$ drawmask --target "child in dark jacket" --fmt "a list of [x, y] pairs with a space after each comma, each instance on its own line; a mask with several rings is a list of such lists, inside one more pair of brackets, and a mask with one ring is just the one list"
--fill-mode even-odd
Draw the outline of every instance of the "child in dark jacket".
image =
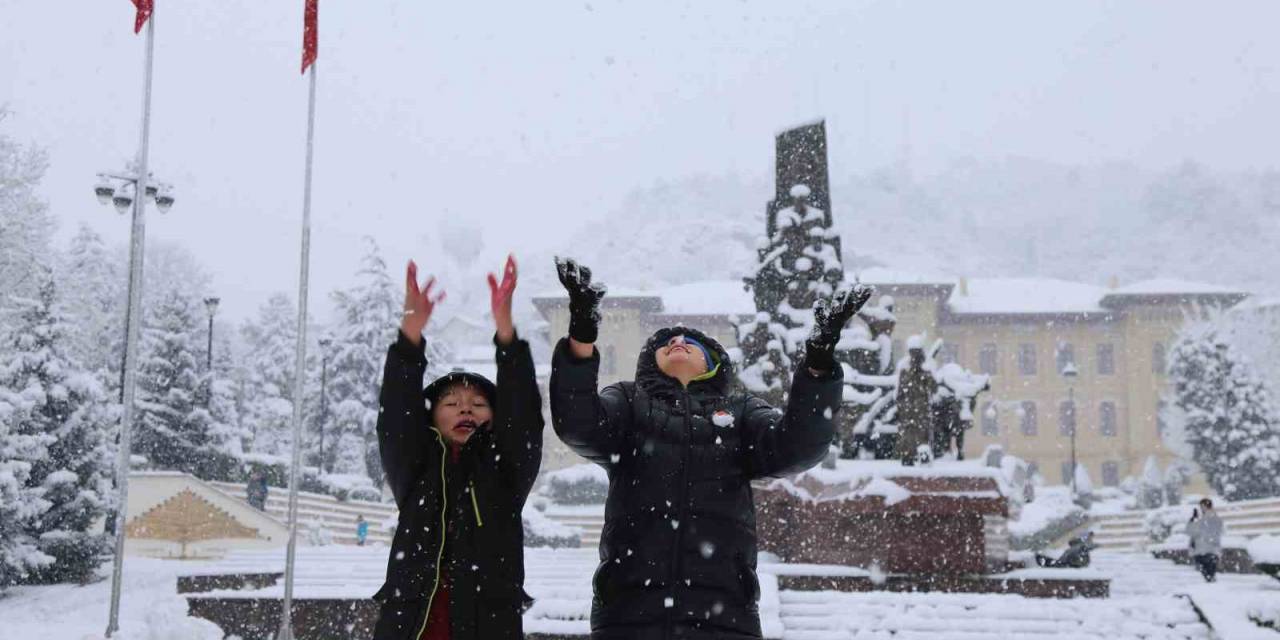
[[555, 431], [570, 448], [609, 471], [609, 485], [591, 618], [593, 640], [726, 639], [762, 637], [757, 601], [755, 513], [750, 482], [757, 478], [789, 475], [813, 466], [824, 457], [834, 436], [833, 418], [842, 400], [842, 372], [833, 359], [840, 330], [870, 296], [872, 290], [861, 286], [819, 303], [805, 361], [795, 373], [787, 405], [782, 412], [734, 385], [733, 366], [725, 349], [707, 334], [685, 327], [661, 329], [647, 341], [638, 359], [635, 381], [615, 384], [597, 392], [599, 355], [595, 348], [603, 286], [591, 283], [590, 271], [570, 260], [558, 261], [559, 276], [570, 295], [570, 336], [560, 341], [554, 352], [550, 394]]
[[392, 544], [385, 584], [373, 598], [382, 604], [374, 640], [515, 640], [523, 637], [521, 614], [531, 601], [524, 591], [522, 509], [540, 467], [543, 420], [529, 344], [517, 338], [511, 317], [511, 301], [516, 282], [516, 265], [509, 257], [501, 284], [489, 275], [496, 334], [497, 385], [475, 373], [455, 371], [422, 388], [426, 363], [421, 333], [441, 296], [430, 295], [434, 280], [419, 290], [416, 266], [410, 261], [406, 276], [406, 300], [399, 338], [388, 351], [380, 397], [381, 406], [377, 427], [382, 464], [400, 512]]

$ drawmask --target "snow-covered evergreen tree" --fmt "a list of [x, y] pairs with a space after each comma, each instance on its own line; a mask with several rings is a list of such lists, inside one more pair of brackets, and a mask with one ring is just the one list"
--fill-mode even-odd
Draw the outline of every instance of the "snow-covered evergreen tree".
[[1137, 502], [1139, 507], [1145, 509], [1157, 508], [1163, 506], [1165, 494], [1164, 485], [1164, 477], [1154, 456], [1149, 456], [1145, 461], [1137, 492]]
[[297, 311], [293, 301], [285, 294], [277, 293], [269, 298], [259, 310], [257, 319], [242, 326], [242, 335], [246, 345], [246, 388], [243, 420], [250, 432], [250, 451], [256, 454], [266, 454], [289, 457], [291, 449]]
[[29, 482], [33, 466], [48, 456], [47, 447], [51, 438], [46, 434], [26, 432], [24, 424], [32, 403], [21, 388], [16, 390], [0, 387], [0, 590], [26, 580], [30, 573], [52, 563], [54, 558], [40, 551], [37, 538], [32, 534], [34, 525], [50, 506], [38, 487], [32, 487]]
[[[5, 306], [13, 295], [32, 297], [36, 295], [41, 269], [51, 264], [51, 239], [55, 224], [47, 211], [47, 205], [35, 194], [48, 165], [46, 152], [38, 147], [21, 145], [10, 137], [0, 134], [0, 307]], [[4, 123], [8, 112], [0, 107], [0, 124]]]
[[15, 426], [18, 432], [43, 436], [48, 442], [45, 455], [33, 462], [25, 483], [49, 505], [46, 511], [28, 525], [28, 532], [53, 562], [33, 573], [27, 581], [47, 582], [84, 581], [91, 576], [105, 547], [102, 535], [90, 532], [96, 520], [104, 515], [112, 500], [109, 438], [114, 430], [116, 414], [96, 376], [82, 367], [70, 353], [75, 326], [68, 324], [57, 302], [54, 277], [46, 275], [39, 287], [38, 298], [18, 300], [19, 321], [13, 331], [6, 365], [0, 371], [0, 388], [20, 390], [27, 404]]
[[231, 477], [235, 462], [224, 452], [225, 443], [216, 441], [220, 431], [214, 425], [209, 410], [201, 402], [201, 374], [199, 370], [199, 351], [193, 338], [198, 331], [193, 301], [182, 291], [172, 290], [160, 294], [157, 306], [148, 310], [143, 330], [143, 341], [138, 380], [138, 417], [134, 451], [146, 457], [155, 468], [185, 471], [202, 478], [221, 479]]
[[[380, 487], [383, 481], [375, 428], [378, 410], [378, 394], [387, 347], [396, 338], [404, 287], [397, 287], [392, 280], [376, 243], [371, 239], [366, 239], [368, 246], [357, 273], [357, 283], [351, 288], [334, 292], [333, 297], [338, 313], [329, 362], [329, 417], [334, 437], [326, 436], [326, 441], [336, 442], [337, 446], [326, 450], [327, 468], [336, 473], [365, 473]], [[444, 372], [439, 368], [449, 360], [443, 346], [429, 336], [424, 336], [429, 366], [428, 380]]]
[[123, 359], [127, 277], [121, 259], [107, 250], [100, 235], [83, 223], [70, 243], [59, 269], [59, 282], [76, 284], [60, 288], [59, 297], [69, 309], [76, 309], [76, 330], [70, 334], [70, 353], [85, 367], [96, 374], [107, 387], [109, 396], [118, 398]]
[[1230, 501], [1280, 495], [1280, 427], [1270, 395], [1245, 358], [1235, 350], [1213, 325], [1202, 322], [1184, 330], [1172, 349], [1169, 373], [1176, 406], [1183, 413], [1185, 437], [1192, 449], [1194, 458], [1216, 492]]
[[[45, 395], [44, 389], [31, 385], [25, 370], [25, 356], [32, 341], [26, 334], [10, 327], [0, 345], [0, 362], [4, 363], [0, 371], [0, 590], [29, 578], [30, 573], [52, 563], [52, 557], [40, 551], [37, 538], [33, 533], [36, 524], [50, 506], [41, 487], [31, 485], [32, 470], [48, 458], [48, 448], [54, 437], [43, 430], [30, 418]], [[16, 324], [22, 325], [21, 315]]]
[[241, 416], [240, 386], [236, 378], [237, 367], [232, 350], [231, 341], [224, 332], [215, 339], [212, 371], [205, 372], [202, 392], [207, 398], [211, 422], [211, 438], [217, 448], [235, 458], [241, 457], [244, 451], [244, 443], [248, 441], [250, 435], [244, 426]]

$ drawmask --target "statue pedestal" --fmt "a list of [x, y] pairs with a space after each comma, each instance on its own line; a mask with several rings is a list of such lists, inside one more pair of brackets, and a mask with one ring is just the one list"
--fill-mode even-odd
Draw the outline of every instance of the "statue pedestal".
[[968, 464], [942, 464], [931, 467], [905, 467], [889, 461], [843, 461], [838, 469], [815, 469], [795, 477], [771, 481], [756, 490], [757, 524], [761, 549], [773, 553], [786, 563], [853, 566], [896, 575], [973, 575], [1005, 572], [1008, 568], [1008, 503], [995, 470]]

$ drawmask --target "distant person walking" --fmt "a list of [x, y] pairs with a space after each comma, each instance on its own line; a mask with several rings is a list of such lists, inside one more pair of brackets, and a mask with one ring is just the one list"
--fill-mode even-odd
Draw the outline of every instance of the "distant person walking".
[[264, 473], [260, 471], [256, 471], [251, 476], [246, 487], [246, 498], [250, 505], [259, 510], [264, 511], [269, 489], [266, 477]]
[[357, 515], [356, 528], [357, 546], [364, 546], [367, 540], [369, 528], [368, 522], [364, 519], [362, 515]]
[[1207, 582], [1215, 582], [1221, 551], [1221, 541], [1224, 529], [1223, 521], [1217, 514], [1210, 499], [1206, 498], [1200, 501], [1198, 509], [1194, 510], [1191, 519], [1186, 528], [1186, 532], [1191, 542], [1191, 553], [1198, 568]]

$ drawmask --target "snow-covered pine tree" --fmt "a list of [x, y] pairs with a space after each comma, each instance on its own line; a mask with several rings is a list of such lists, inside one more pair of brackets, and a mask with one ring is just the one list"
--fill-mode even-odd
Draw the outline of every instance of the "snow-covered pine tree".
[[203, 393], [207, 396], [208, 408], [211, 420], [210, 429], [211, 444], [217, 449], [234, 458], [240, 458], [244, 452], [244, 445], [249, 435], [244, 428], [240, 413], [240, 387], [236, 379], [237, 366], [233, 354], [231, 341], [226, 332], [221, 332], [215, 339], [212, 371], [206, 372], [202, 382], [205, 386]]
[[[47, 156], [44, 150], [33, 146], [23, 146], [8, 136], [0, 135], [0, 307], [6, 306], [11, 295], [36, 296], [41, 270], [49, 261], [54, 223], [47, 210], [47, 205], [35, 194], [48, 165]], [[0, 125], [7, 118], [7, 111], [0, 107]]]
[[1154, 456], [1148, 456], [1145, 462], [1137, 491], [1137, 501], [1139, 508], [1148, 509], [1161, 507], [1164, 503], [1164, 477]]
[[33, 337], [19, 331], [23, 319], [19, 316], [15, 327], [8, 327], [0, 344], [0, 590], [26, 580], [30, 573], [54, 562], [52, 557], [40, 551], [37, 537], [32, 533], [35, 525], [50, 506], [41, 488], [29, 483], [35, 466], [48, 458], [48, 448], [54, 437], [41, 430], [30, 417], [45, 394], [44, 389], [31, 385], [26, 374], [25, 359]]
[[[336, 436], [332, 439], [338, 446], [326, 450], [327, 468], [336, 473], [366, 473], [378, 487], [384, 482], [375, 429], [379, 407], [378, 394], [387, 347], [396, 338], [404, 288], [394, 285], [376, 242], [366, 237], [367, 248], [357, 272], [357, 283], [349, 289], [336, 291], [332, 294], [338, 313], [329, 362], [329, 418]], [[443, 346], [427, 334], [424, 338], [428, 363], [428, 380], [443, 373], [442, 365], [449, 360]], [[361, 447], [358, 453], [352, 450], [357, 444]]]
[[1280, 495], [1280, 426], [1269, 393], [1246, 359], [1208, 322], [1186, 327], [1172, 349], [1169, 373], [1175, 403], [1184, 415], [1186, 440], [1192, 449], [1194, 458], [1215, 491], [1228, 500], [1252, 499]]
[[46, 455], [33, 462], [25, 483], [49, 505], [46, 511], [27, 525], [30, 536], [53, 562], [31, 573], [26, 582], [82, 582], [90, 578], [106, 546], [104, 537], [90, 530], [112, 503], [109, 438], [114, 430], [116, 413], [97, 377], [78, 363], [70, 351], [76, 327], [67, 322], [58, 304], [55, 279], [46, 272], [36, 298], [17, 300], [19, 322], [12, 333], [8, 362], [0, 372], [0, 388], [21, 390], [27, 403], [15, 430], [47, 438]]
[[85, 224], [81, 224], [60, 264], [59, 281], [76, 285], [62, 288], [58, 293], [65, 306], [76, 310], [76, 330], [70, 334], [70, 353], [85, 367], [97, 375], [107, 388], [109, 397], [118, 398], [121, 372], [123, 367], [126, 279], [120, 259], [107, 250], [100, 235]]
[[25, 417], [31, 401], [23, 397], [23, 391], [0, 387], [0, 591], [27, 579], [31, 572], [53, 563], [53, 558], [40, 551], [37, 538], [32, 533], [33, 525], [48, 510], [50, 503], [44, 499], [39, 488], [30, 486], [29, 481], [33, 465], [46, 457], [49, 438], [46, 434], [23, 432]]
[[253, 453], [289, 457], [291, 449], [297, 311], [293, 302], [286, 294], [278, 293], [271, 296], [259, 310], [258, 318], [243, 325], [242, 335], [246, 345], [246, 393], [243, 419], [250, 431], [249, 451]]
[[746, 287], [754, 293], [757, 315], [737, 327], [743, 357], [740, 378], [749, 389], [776, 402], [781, 402], [794, 366], [803, 359], [804, 342], [812, 323], [812, 307], [819, 297], [829, 296], [844, 279], [840, 240], [834, 228], [831, 212], [824, 122], [785, 131], [777, 137], [776, 180], [777, 193], [767, 206], [765, 235], [758, 241], [757, 262], [753, 275], [745, 279]]
[[201, 391], [200, 354], [194, 338], [198, 333], [196, 314], [193, 301], [183, 292], [173, 289], [159, 293], [157, 305], [147, 310], [143, 331], [142, 355], [139, 370], [135, 451], [147, 457], [151, 465], [160, 469], [184, 471], [205, 479], [227, 479], [233, 471], [234, 462], [218, 448], [209, 411], [200, 401]]

